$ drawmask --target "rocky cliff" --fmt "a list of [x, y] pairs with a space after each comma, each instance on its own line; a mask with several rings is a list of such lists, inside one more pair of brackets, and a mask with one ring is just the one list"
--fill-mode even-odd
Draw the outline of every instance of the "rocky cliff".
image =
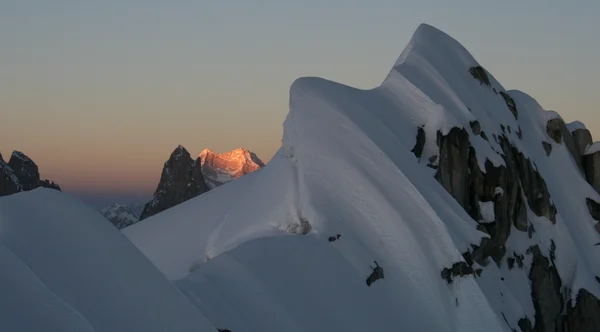
[[[523, 152], [523, 134], [520, 128], [512, 128], [508, 125], [498, 124], [498, 128], [483, 128], [479, 121], [471, 121], [470, 132], [463, 128], [455, 127], [445, 133], [438, 131], [436, 137], [426, 137], [423, 129], [417, 131], [416, 144], [412, 150], [417, 158], [421, 158], [425, 145], [434, 140], [437, 152], [428, 157], [428, 166], [435, 171], [435, 178], [456, 200], [478, 224], [478, 229], [489, 235], [463, 254], [466, 264], [462, 269], [471, 273], [453, 273], [454, 267], [444, 269], [441, 273], [443, 278], [451, 282], [452, 277], [474, 274], [474, 270], [485, 275], [487, 266], [493, 264], [500, 268], [505, 264], [510, 269], [521, 269], [525, 271], [531, 284], [531, 297], [535, 311], [535, 321], [524, 317], [517, 323], [520, 331], [553, 332], [600, 331], [600, 301], [586, 289], [580, 289], [576, 295], [571, 294], [555, 267], [555, 242], [551, 242], [549, 254], [544, 253], [534, 239], [536, 230], [530, 220], [534, 216], [544, 218], [554, 225], [557, 221], [557, 211], [544, 179], [540, 174], [537, 166]], [[600, 150], [598, 145], [593, 144], [590, 132], [579, 122], [567, 125], [557, 113], [548, 111], [545, 131], [548, 139], [539, 143], [549, 158], [557, 147], [562, 145], [569, 154], [573, 164], [600, 194]], [[482, 168], [475, 144], [481, 145], [480, 137], [503, 159], [497, 162], [486, 159]], [[522, 232], [531, 242], [526, 251], [520, 252], [507, 250], [507, 244], [512, 236], [522, 238]], [[599, 222], [594, 227], [600, 234], [600, 203], [588, 197], [586, 203], [591, 217]], [[470, 74], [484, 86], [495, 91], [484, 69], [476, 70], [472, 68]], [[506, 112], [511, 112], [517, 120], [520, 106], [507, 93], [500, 92], [507, 105]], [[485, 130], [491, 131], [493, 135], [486, 135]]]
[[40, 179], [40, 176], [38, 167], [33, 160], [23, 153], [18, 151], [14, 151], [11, 156], [7, 164], [0, 154], [0, 196], [8, 195], [23, 191], [28, 191], [40, 187], [44, 187], [57, 190], [61, 190], [59, 186], [53, 182]]

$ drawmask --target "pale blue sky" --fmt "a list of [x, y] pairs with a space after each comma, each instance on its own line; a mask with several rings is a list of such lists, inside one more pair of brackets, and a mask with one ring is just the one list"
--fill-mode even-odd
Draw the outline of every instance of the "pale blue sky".
[[244, 146], [268, 161], [280, 144], [282, 122], [287, 112], [288, 88], [295, 78], [302, 76], [319, 76], [361, 88], [370, 88], [380, 83], [420, 23], [429, 23], [456, 38], [508, 89], [520, 89], [532, 95], [547, 109], [555, 109], [568, 120], [580, 119], [586, 123], [596, 138], [600, 140], [600, 120], [594, 113], [600, 104], [596, 78], [600, 76], [600, 43], [597, 35], [600, 30], [600, 0], [557, 1], [521, 0], [488, 1], [476, 0], [372, 0], [236, 1], [80, 0], [0, 0], [0, 150], [4, 155], [16, 148], [30, 154], [40, 165], [44, 174], [72, 191], [151, 192], [158, 181], [162, 164], [174, 147], [181, 143], [196, 155], [206, 146], [220, 152]]

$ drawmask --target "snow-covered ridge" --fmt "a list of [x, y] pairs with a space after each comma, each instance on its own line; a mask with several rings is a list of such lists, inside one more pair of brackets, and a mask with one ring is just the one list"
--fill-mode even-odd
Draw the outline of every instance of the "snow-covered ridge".
[[242, 148], [238, 148], [231, 151], [218, 154], [209, 149], [205, 149], [200, 153], [199, 157], [201, 161], [202, 172], [208, 185], [211, 189], [259, 169], [265, 165], [254, 153]]
[[600, 142], [595, 142], [587, 148], [585, 152], [586, 155], [590, 155], [595, 153], [600, 152]]
[[575, 130], [582, 129], [587, 130], [587, 128], [584, 123], [583, 123], [579, 121], [574, 121], [567, 124], [567, 127], [572, 134]]
[[[354, 301], [367, 301], [389, 328], [414, 331], [527, 331], [527, 326], [553, 332], [563, 318], [574, 325], [595, 320], [576, 316], [596, 312], [584, 306], [597, 300], [600, 288], [595, 276], [600, 275], [600, 263], [592, 250], [600, 238], [594, 227], [597, 223], [585, 202], [600, 202], [600, 196], [585, 180], [565, 142], [549, 136], [548, 120], [562, 124], [557, 112], [548, 112], [524, 92], [506, 90], [454, 39], [429, 25], [421, 25], [382, 84], [374, 89], [360, 90], [320, 78], [308, 77], [295, 80], [290, 90], [290, 111], [285, 121], [282, 147], [268, 165], [254, 173], [190, 200], [122, 231], [164, 274], [178, 283], [211, 320], [226, 322], [237, 328], [251, 325], [256, 330], [303, 331], [293, 314], [266, 321], [249, 317], [271, 317], [271, 311], [284, 307], [304, 318], [319, 320], [318, 304], [334, 303], [322, 289], [302, 288], [302, 301], [291, 301], [275, 289], [283, 283], [292, 288], [297, 278], [311, 278], [316, 285], [338, 284], [349, 291], [373, 272], [374, 261], [385, 270], [385, 278], [357, 292]], [[225, 308], [219, 290], [245, 289], [240, 277], [253, 281], [254, 298], [266, 299], [250, 315], [212, 310], [212, 306]], [[253, 248], [268, 244], [270, 252], [308, 252], [321, 260], [294, 259], [298, 270], [280, 272], [271, 257], [262, 257]], [[349, 306], [333, 305], [327, 315], [356, 318], [356, 327], [375, 316], [355, 312]], [[266, 237], [306, 234], [320, 243], [289, 243], [284, 237], [273, 242]], [[240, 292], [228, 293], [228, 303], [245, 303]], [[316, 331], [327, 331], [330, 325], [311, 327]], [[246, 305], [233, 311], [244, 312]], [[559, 279], [561, 287], [553, 288]]]

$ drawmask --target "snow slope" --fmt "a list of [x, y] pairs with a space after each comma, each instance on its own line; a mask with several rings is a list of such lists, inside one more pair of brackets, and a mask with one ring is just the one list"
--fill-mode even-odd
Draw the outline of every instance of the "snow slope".
[[[379, 327], [371, 330], [444, 331], [513, 331], [522, 317], [536, 323], [528, 273], [532, 258], [526, 255], [523, 269], [508, 269], [505, 256], [501, 265], [488, 264], [479, 278], [471, 275], [447, 283], [440, 275], [442, 270], [464, 260], [461, 254], [488, 235], [477, 230], [477, 224], [434, 177], [439, 151], [435, 138], [437, 134], [446, 135], [454, 127], [466, 128], [482, 171], [487, 160], [495, 166], [505, 165], [500, 144], [495, 138], [502, 134], [531, 161], [545, 180], [558, 213], [556, 224], [527, 210], [530, 223], [535, 227], [535, 235], [513, 230], [506, 244], [506, 253], [523, 254], [536, 243], [547, 257], [553, 240], [557, 246], [555, 263], [565, 288], [574, 296], [582, 286], [598, 297], [600, 288], [593, 276], [600, 275], [600, 265], [591, 248], [600, 240], [585, 204], [585, 197], [600, 198], [583, 178], [566, 146], [554, 143], [546, 134], [546, 122], [559, 113], [545, 111], [534, 99], [521, 92], [505, 90], [488, 72], [490, 87], [475, 80], [468, 69], [479, 64], [456, 40], [428, 25], [421, 25], [381, 85], [371, 90], [361, 90], [312, 76], [296, 80], [290, 88], [290, 110], [284, 124], [282, 147], [265, 168], [122, 230], [125, 235], [168, 277], [174, 281], [212, 321], [257, 331], [363, 331], [367, 321]], [[369, 288], [363, 283], [375, 259], [385, 270], [385, 277]], [[428, 138], [419, 159], [412, 153], [420, 127]], [[501, 93], [511, 95], [518, 107], [518, 117], [511, 113]], [[470, 130], [475, 119], [488, 136], [488, 141]], [[295, 234], [308, 222], [311, 234], [302, 238], [282, 235]], [[551, 142], [554, 151], [547, 157], [541, 142]], [[487, 220], [493, 216], [490, 205], [485, 207]], [[253, 290], [250, 301], [240, 290]], [[329, 236], [342, 235], [336, 242], [328, 242]], [[261, 305], [251, 306], [255, 299]]]
[[0, 295], [0, 331], [96, 331], [216, 331], [199, 311], [113, 226], [94, 210], [63, 193], [49, 189], [37, 189], [0, 198]]

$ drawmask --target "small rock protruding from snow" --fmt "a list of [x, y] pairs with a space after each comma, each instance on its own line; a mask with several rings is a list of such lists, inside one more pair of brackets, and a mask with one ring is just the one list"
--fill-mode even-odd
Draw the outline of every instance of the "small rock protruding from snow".
[[550, 155], [552, 151], [552, 145], [549, 143], [545, 141], [542, 141], [542, 144], [547, 156], [551, 156]]
[[341, 234], [337, 234], [334, 236], [330, 236], [328, 239], [329, 242], [334, 242], [340, 238], [341, 236]]
[[473, 67], [469, 68], [469, 73], [482, 84], [486, 85], [487, 86], [491, 86], [491, 83], [486, 71], [483, 67], [478, 65]]
[[367, 286], [371, 286], [374, 282], [380, 279], [384, 279], [384, 272], [383, 268], [380, 267], [376, 261], [374, 261], [375, 265], [375, 267], [371, 266], [372, 271], [370, 275], [367, 277], [366, 282]]
[[518, 119], [518, 110], [515, 102], [511, 96], [506, 93], [507, 92], [500, 91], [500, 94], [503, 98], [504, 99], [507, 106], [515, 118], [516, 119]]

